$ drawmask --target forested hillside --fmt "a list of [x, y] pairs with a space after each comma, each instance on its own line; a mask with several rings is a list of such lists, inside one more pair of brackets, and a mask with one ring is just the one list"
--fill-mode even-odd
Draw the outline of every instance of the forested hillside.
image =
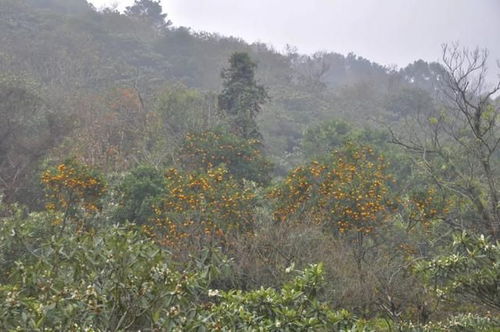
[[[24, 1], [2, 1], [0, 15], [2, 52], [1, 56], [2, 82], [9, 83], [33, 93], [52, 109], [51, 113], [74, 119], [71, 123], [58, 123], [59, 128], [71, 133], [76, 121], [81, 128], [94, 108], [102, 109], [97, 116], [103, 116], [111, 101], [128, 89], [134, 99], [140, 97], [144, 113], [159, 113], [158, 104], [161, 97], [177, 98], [184, 94], [196, 94], [197, 103], [208, 103], [198, 111], [213, 110], [209, 105], [213, 96], [222, 88], [220, 74], [230, 55], [237, 51], [247, 52], [258, 65], [257, 78], [266, 88], [270, 97], [258, 119], [266, 146], [281, 173], [297, 163], [295, 154], [299, 153], [303, 133], [314, 124], [334, 119], [346, 120], [361, 126], [398, 119], [404, 113], [429, 104], [440, 76], [441, 66], [418, 61], [399, 71], [390, 70], [353, 54], [318, 53], [313, 56], [303, 56], [290, 49], [286, 55], [261, 44], [249, 45], [240, 40], [209, 34], [192, 33], [186, 28], [158, 28], [153, 21], [108, 10], [97, 12], [84, 1]], [[131, 124], [135, 119], [120, 119]], [[179, 109], [171, 112], [190, 113]], [[79, 145], [72, 137], [71, 145]]]
[[440, 64], [418, 60], [402, 69], [384, 67], [358, 55], [321, 52], [311, 55], [300, 54], [292, 47], [277, 51], [271, 46], [179, 27], [155, 0], [138, 0], [123, 12], [108, 8], [98, 11], [84, 0], [0, 0], [0, 330], [80, 331], [162, 330], [389, 331], [497, 331], [500, 325], [500, 244], [500, 135], [500, 84], [485, 81], [487, 51], [444, 45]]

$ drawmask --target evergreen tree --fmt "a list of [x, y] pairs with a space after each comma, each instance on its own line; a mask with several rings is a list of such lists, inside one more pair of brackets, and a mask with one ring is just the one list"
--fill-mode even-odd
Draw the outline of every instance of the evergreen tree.
[[135, 17], [148, 20], [152, 23], [159, 28], [164, 28], [171, 25], [171, 21], [166, 19], [167, 15], [163, 13], [163, 10], [159, 0], [135, 0], [134, 5], [127, 7], [125, 12], [127, 16]]
[[262, 104], [268, 99], [268, 95], [264, 87], [256, 83], [255, 76], [255, 70], [257, 66], [250, 58], [248, 54], [243, 52], [236, 52], [229, 59], [230, 67], [222, 71], [221, 76], [224, 80], [223, 85], [223, 90], [218, 98], [219, 108], [228, 118], [233, 132], [237, 135], [247, 139], [260, 139], [261, 137], [256, 121], [256, 116], [260, 112]]

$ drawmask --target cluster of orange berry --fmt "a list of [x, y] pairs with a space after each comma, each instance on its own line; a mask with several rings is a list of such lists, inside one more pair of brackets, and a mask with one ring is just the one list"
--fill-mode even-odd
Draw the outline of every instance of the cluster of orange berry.
[[182, 245], [184, 240], [213, 241], [223, 241], [226, 234], [233, 231], [238, 231], [249, 229], [253, 223], [253, 211], [255, 204], [255, 194], [250, 190], [244, 189], [229, 175], [227, 170], [223, 168], [210, 169], [206, 172], [194, 173], [180, 171], [176, 169], [170, 169], [165, 172], [167, 191], [161, 202], [155, 208], [154, 226], [151, 232], [163, 244], [170, 246]]
[[359, 232], [368, 233], [372, 232], [374, 227], [387, 220], [393, 204], [390, 198], [388, 183], [391, 178], [385, 171], [387, 166], [383, 159], [375, 154], [373, 150], [369, 147], [348, 144], [341, 150], [334, 151], [329, 157], [321, 161], [313, 161], [306, 166], [298, 167], [290, 173], [281, 185], [271, 191], [270, 197], [276, 200], [277, 204], [274, 214], [275, 219], [279, 221], [302, 221], [307, 220], [317, 223], [330, 226], [341, 232], [352, 230]]
[[101, 177], [96, 174], [86, 166], [79, 163], [76, 160], [72, 159], [64, 162], [55, 167], [50, 168], [43, 172], [41, 179], [42, 183], [45, 185], [48, 202], [46, 206], [49, 210], [67, 211], [70, 210], [82, 209], [86, 212], [94, 212], [100, 210], [100, 198], [105, 194], [106, 186]]

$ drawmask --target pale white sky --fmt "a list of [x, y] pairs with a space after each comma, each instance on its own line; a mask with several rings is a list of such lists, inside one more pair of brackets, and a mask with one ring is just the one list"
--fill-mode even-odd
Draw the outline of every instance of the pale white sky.
[[[258, 41], [271, 44], [278, 50], [283, 50], [286, 44], [296, 46], [302, 53], [312, 53], [316, 51], [333, 51], [344, 54], [351, 52], [382, 64], [403, 66], [420, 58], [429, 61], [439, 60], [442, 42], [458, 41], [463, 45], [471, 47], [480, 46], [490, 49], [490, 74], [499, 73], [495, 60], [500, 58], [500, 0], [161, 0], [164, 10], [175, 26], [186, 26], [198, 31], [218, 32], [222, 35], [240, 37], [250, 42]], [[133, 3], [133, 0], [89, 0], [97, 7], [117, 3], [122, 8]]]

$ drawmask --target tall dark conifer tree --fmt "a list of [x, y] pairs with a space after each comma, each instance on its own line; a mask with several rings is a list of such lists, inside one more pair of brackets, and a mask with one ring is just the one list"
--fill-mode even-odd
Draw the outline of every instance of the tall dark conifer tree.
[[261, 110], [261, 105], [269, 98], [265, 88], [257, 83], [255, 79], [255, 70], [257, 66], [250, 58], [248, 54], [243, 52], [233, 53], [229, 60], [230, 66], [222, 71], [221, 76], [224, 80], [222, 93], [218, 96], [219, 109], [228, 117], [231, 126], [231, 130], [237, 135], [246, 139], [262, 139], [256, 121], [256, 116]]
[[167, 14], [164, 14], [162, 7], [159, 0], [135, 0], [134, 4], [126, 8], [125, 14], [132, 17], [136, 17], [142, 19], [148, 20], [152, 23], [159, 28], [165, 28], [171, 25], [171, 21], [167, 19]]

